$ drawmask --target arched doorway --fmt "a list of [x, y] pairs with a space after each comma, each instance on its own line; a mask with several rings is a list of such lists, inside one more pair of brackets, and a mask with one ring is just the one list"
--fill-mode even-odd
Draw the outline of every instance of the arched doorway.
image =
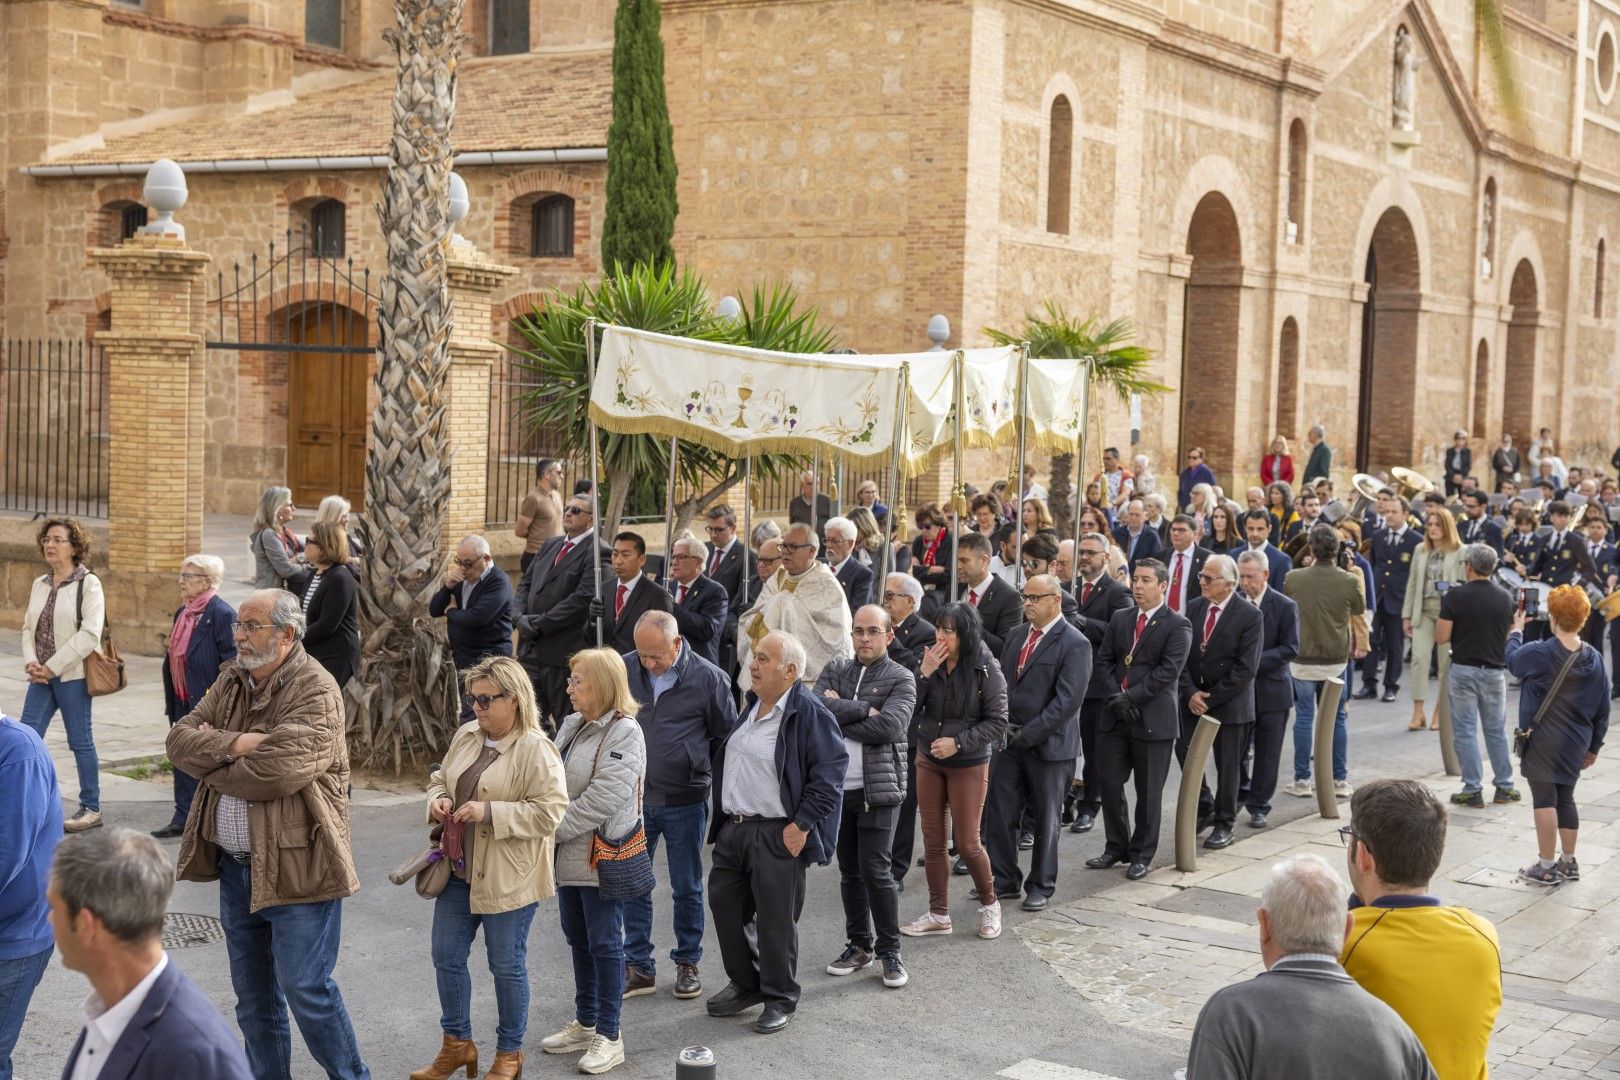
[[1533, 429], [1535, 405], [1537, 356], [1537, 326], [1539, 322], [1539, 291], [1535, 270], [1528, 259], [1521, 259], [1514, 268], [1510, 284], [1508, 301], [1512, 308], [1506, 339], [1503, 379], [1503, 408], [1504, 430], [1511, 433], [1519, 446], [1526, 448], [1536, 435]]
[[287, 336], [292, 348], [288, 367], [287, 428], [288, 482], [295, 504], [312, 508], [325, 496], [337, 493], [350, 501], [356, 511], [363, 509], [369, 408], [368, 397], [371, 352], [367, 349], [368, 323], [362, 312], [321, 301], [286, 320]]
[[1206, 459], [1218, 472], [1236, 469], [1233, 415], [1237, 397], [1238, 346], [1241, 305], [1242, 252], [1238, 221], [1230, 202], [1218, 192], [1209, 192], [1198, 202], [1188, 229], [1187, 252], [1194, 260], [1185, 287], [1179, 462], [1190, 448], [1200, 446], [1206, 450]]
[[1363, 276], [1369, 291], [1363, 310], [1355, 467], [1360, 472], [1412, 463], [1420, 289], [1419, 254], [1413, 228], [1404, 212], [1392, 206], [1379, 219], [1368, 247]]

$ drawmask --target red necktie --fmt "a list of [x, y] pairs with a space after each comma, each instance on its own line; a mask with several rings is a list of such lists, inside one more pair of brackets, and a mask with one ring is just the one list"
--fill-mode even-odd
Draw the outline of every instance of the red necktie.
[[716, 548], [712, 554], [710, 564], [707, 572], [709, 576], [713, 577], [717, 575], [718, 568], [722, 557], [721, 549]]
[[1147, 622], [1147, 614], [1143, 612], [1138, 615], [1135, 627], [1135, 633], [1133, 639], [1133, 649], [1135, 644], [1140, 638], [1143, 632]]
[[678, 586], [678, 592], [676, 602], [679, 605], [684, 605], [687, 592], [687, 587], [684, 583]]
[[621, 583], [617, 589], [615, 609], [615, 615], [616, 619], [622, 615], [629, 589], [628, 585]]
[[1180, 600], [1182, 588], [1184, 555], [1178, 552], [1175, 559], [1174, 571], [1170, 584], [1170, 592], [1169, 605], [1172, 611], [1180, 612]]
[[1209, 610], [1203, 630], [1203, 643], [1207, 645], [1207, 642], [1215, 626], [1220, 610], [1219, 606], [1212, 605]]
[[1083, 607], [1088, 602], [1093, 588], [1093, 583], [1087, 582], [1082, 585], [1082, 595], [1080, 603]]
[[970, 590], [968, 596], [968, 601], [971, 606], [976, 608], [978, 600], [978, 594], [976, 590]]
[[554, 567], [559, 564], [575, 544], [575, 540], [565, 540], [553, 562]]
[[1017, 664], [1017, 671], [1021, 674], [1029, 658], [1042, 635], [1043, 631], [1033, 627], [1020, 652]]

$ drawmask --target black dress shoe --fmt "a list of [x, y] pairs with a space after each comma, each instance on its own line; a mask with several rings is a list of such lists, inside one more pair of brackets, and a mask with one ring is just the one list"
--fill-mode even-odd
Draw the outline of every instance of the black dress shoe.
[[1126, 862], [1125, 856], [1118, 854], [1105, 852], [1086, 860], [1085, 866], [1090, 869], [1107, 869], [1119, 864]]
[[184, 824], [179, 824], [171, 823], [158, 829], [152, 831], [151, 835], [156, 838], [164, 839], [177, 837], [182, 835], [184, 831]]
[[1037, 894], [1030, 894], [1025, 896], [1020, 905], [1023, 911], [1036, 912], [1046, 910], [1050, 898]]
[[1204, 842], [1203, 846], [1207, 849], [1217, 850], [1229, 846], [1233, 841], [1233, 834], [1231, 828], [1220, 824], [1214, 828], [1210, 835]]
[[1148, 864], [1141, 862], [1132, 862], [1128, 868], [1125, 875], [1127, 879], [1133, 881], [1140, 880], [1146, 877], [1149, 871]]
[[1260, 811], [1251, 812], [1248, 824], [1251, 829], [1262, 829], [1267, 826], [1268, 816], [1266, 812]]
[[1391, 703], [1396, 701], [1398, 697], [1397, 690], [1389, 689], [1384, 692], [1380, 700], [1385, 703]]
[[1024, 832], [1020, 834], [1018, 848], [1022, 851], [1032, 850], [1035, 844], [1035, 838], [1033, 833], [1029, 832]]
[[781, 1031], [787, 1026], [792, 1015], [775, 1005], [767, 1005], [752, 1026], [755, 1033], [768, 1034]]
[[959, 876], [965, 876], [969, 873], [969, 869], [966, 864], [963, 858], [958, 857], [955, 861], [952, 867], [952, 874]]
[[1075, 821], [1070, 827], [1071, 833], [1082, 833], [1089, 832], [1094, 826], [1094, 815], [1086, 811], [1081, 811], [1077, 816]]
[[721, 991], [708, 999], [706, 1006], [709, 1015], [715, 1017], [730, 1017], [763, 1002], [764, 998], [760, 992], [743, 990], [734, 983], [730, 983]]
[[1376, 688], [1372, 687], [1365, 687], [1353, 695], [1353, 699], [1362, 700], [1373, 700], [1377, 698], [1378, 694]]

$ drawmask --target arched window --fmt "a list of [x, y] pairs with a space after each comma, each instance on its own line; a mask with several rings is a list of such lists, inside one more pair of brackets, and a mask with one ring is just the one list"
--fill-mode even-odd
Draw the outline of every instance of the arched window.
[[312, 206], [309, 212], [310, 221], [309, 238], [311, 253], [317, 256], [337, 258], [345, 255], [346, 206], [341, 201], [334, 199], [325, 199]]
[[1599, 239], [1596, 250], [1594, 282], [1593, 316], [1598, 320], [1604, 317], [1604, 302], [1606, 262], [1606, 245], [1604, 239]]
[[[124, 207], [120, 213], [119, 231], [121, 240], [126, 240], [132, 237], [148, 223], [148, 212], [145, 206], [137, 203], [133, 203]], [[1601, 242], [1600, 244], [1600, 261], [1601, 259]]]
[[1073, 112], [1071, 104], [1065, 96], [1060, 95], [1053, 101], [1050, 112], [1047, 207], [1046, 226], [1048, 232], [1067, 235], [1070, 230], [1070, 203], [1073, 137]]
[[533, 204], [532, 212], [529, 253], [531, 257], [542, 258], [572, 257], [574, 250], [574, 200], [566, 195], [550, 195]]
[[1303, 241], [1303, 219], [1305, 207], [1305, 179], [1307, 147], [1307, 139], [1303, 121], [1297, 118], [1290, 124], [1288, 152], [1288, 193], [1287, 216], [1285, 227], [1285, 241], [1293, 245]]
[[305, 0], [305, 40], [307, 44], [338, 50], [343, 49], [343, 0]]
[[502, 55], [527, 53], [530, 46], [530, 17], [529, 0], [488, 0], [489, 36], [489, 55]]

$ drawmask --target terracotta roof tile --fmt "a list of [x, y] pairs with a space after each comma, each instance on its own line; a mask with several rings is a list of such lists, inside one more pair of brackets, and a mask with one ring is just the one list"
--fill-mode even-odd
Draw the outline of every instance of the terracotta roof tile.
[[[288, 104], [249, 115], [196, 116], [136, 133], [107, 139], [102, 148], [50, 159], [44, 165], [139, 163], [167, 156], [179, 162], [271, 158], [328, 157], [387, 153], [394, 74], [391, 69], [344, 85], [311, 91]], [[461, 65], [453, 140], [456, 152], [604, 147], [611, 114], [611, 54], [604, 52], [471, 58]]]

